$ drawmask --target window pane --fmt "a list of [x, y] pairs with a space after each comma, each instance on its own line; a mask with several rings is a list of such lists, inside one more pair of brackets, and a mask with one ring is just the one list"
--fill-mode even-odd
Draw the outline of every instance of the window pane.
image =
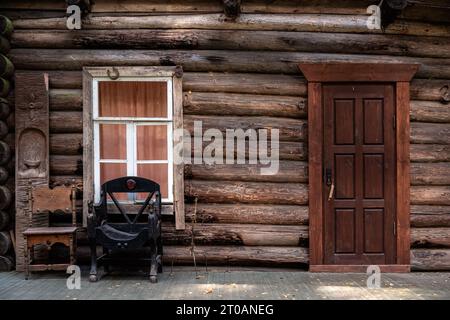
[[137, 133], [137, 160], [167, 160], [167, 125], [139, 125], [136, 127]]
[[126, 124], [99, 124], [100, 132], [100, 158], [105, 159], [126, 160]]
[[[127, 164], [125, 163], [100, 163], [100, 183], [102, 184], [110, 180], [124, 176], [127, 176]], [[115, 196], [117, 200], [126, 200], [129, 198], [128, 197], [127, 193], [117, 193], [113, 195]]]
[[[160, 184], [160, 188], [163, 199], [168, 197], [168, 164], [137, 164], [137, 175], [140, 177], [146, 178], [154, 181]], [[144, 200], [148, 196], [145, 194], [138, 194], [137, 199], [140, 200]]]
[[161, 82], [125, 81], [101, 81], [99, 84], [99, 117], [148, 117], [167, 118], [167, 82]]

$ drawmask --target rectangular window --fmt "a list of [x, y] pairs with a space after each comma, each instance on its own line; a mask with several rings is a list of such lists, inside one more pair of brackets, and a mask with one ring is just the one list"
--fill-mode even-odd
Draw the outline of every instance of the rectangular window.
[[[94, 100], [93, 110], [94, 132], [94, 171], [95, 199], [97, 203], [100, 199], [100, 186], [106, 181], [123, 176], [138, 176], [152, 180], [160, 184], [163, 203], [173, 203], [173, 166], [172, 151], [173, 147], [172, 132], [172, 79], [156, 77], [151, 79], [134, 79], [126, 78], [122, 81], [94, 80], [93, 84]], [[118, 200], [122, 202], [128, 202], [143, 201], [141, 195], [129, 194], [121, 194]]]
[[[174, 146], [182, 142], [182, 137], [174, 137], [174, 130], [183, 128], [181, 68], [175, 67], [119, 67], [115, 68], [105, 67], [85, 67], [83, 71], [83, 193], [83, 215], [87, 217], [90, 202], [96, 203], [100, 202], [100, 189], [102, 184], [109, 180], [124, 176], [138, 176], [152, 180], [160, 184], [163, 204], [163, 213], [175, 213], [176, 229], [184, 229], [184, 189], [183, 164], [174, 163], [173, 156]], [[143, 194], [117, 194], [119, 202], [131, 204], [145, 200]], [[111, 79], [111, 70], [117, 78]]]

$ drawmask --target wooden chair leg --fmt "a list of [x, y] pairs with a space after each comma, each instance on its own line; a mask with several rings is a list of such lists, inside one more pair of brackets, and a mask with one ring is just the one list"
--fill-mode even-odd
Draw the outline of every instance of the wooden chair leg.
[[96, 241], [94, 240], [90, 240], [91, 260], [91, 265], [89, 281], [92, 282], [96, 282], [98, 281], [97, 268], [97, 262], [96, 245]]
[[74, 237], [72, 236], [71, 235], [70, 240], [69, 252], [70, 260], [70, 264], [73, 265], [75, 264], [75, 248]]
[[158, 251], [157, 255], [158, 273], [162, 273], [163, 271], [162, 259], [163, 253], [162, 240], [160, 235], [157, 240], [157, 247]]
[[152, 240], [151, 243], [151, 257], [150, 276], [150, 282], [152, 283], [156, 283], [157, 281], [158, 266], [157, 259], [157, 245], [155, 240]]

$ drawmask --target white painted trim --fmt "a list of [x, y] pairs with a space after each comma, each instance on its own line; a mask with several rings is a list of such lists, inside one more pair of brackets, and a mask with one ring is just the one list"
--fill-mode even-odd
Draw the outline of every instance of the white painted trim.
[[93, 124], [94, 128], [93, 130], [94, 144], [93, 142], [94, 148], [94, 166], [93, 164], [94, 170], [94, 202], [99, 204], [100, 198], [100, 160], [99, 162], [100, 158], [99, 127], [99, 123], [98, 123], [94, 121]]
[[99, 159], [99, 163], [113, 163], [111, 164], [118, 163], [118, 164], [123, 163], [121, 164], [127, 163], [127, 162], [126, 158], [125, 160], [107, 159]]
[[153, 122], [157, 121], [162, 122], [168, 122], [172, 121], [171, 117], [165, 118], [158, 118], [140, 117], [95, 117], [94, 120], [97, 121], [103, 121], [105, 122], [110, 121], [112, 122], [117, 121], [121, 121], [121, 122], [126, 121], [139, 122], [137, 121], [148, 122]]

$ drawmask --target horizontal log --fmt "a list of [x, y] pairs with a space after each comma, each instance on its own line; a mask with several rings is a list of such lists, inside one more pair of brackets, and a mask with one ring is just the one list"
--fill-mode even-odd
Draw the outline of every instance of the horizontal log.
[[412, 163], [410, 168], [411, 172], [411, 185], [450, 185], [450, 162], [439, 162], [437, 163]]
[[[313, 0], [303, 1], [277, 0], [276, 2], [272, 1], [262, 1], [246, 0], [241, 5], [241, 12], [254, 12], [275, 13], [279, 12], [286, 13], [306, 12], [311, 13], [337, 13], [344, 14], [357, 13], [366, 14], [365, 8], [371, 4], [377, 4], [372, 0], [346, 0], [337, 2], [333, 1]], [[125, 2], [117, 0], [112, 1], [98, 0], [93, 4], [92, 12], [177, 12], [192, 12], [196, 11], [205, 12], [222, 12], [223, 8], [220, 2], [209, 1], [205, 0], [171, 1], [162, 2], [153, 0], [134, 0]]]
[[219, 223], [242, 224], [258, 224], [277, 225], [281, 224], [290, 225], [308, 225], [308, 206], [278, 205], [259, 205], [215, 204], [210, 204], [198, 203], [196, 210], [194, 204], [185, 204], [186, 222], [193, 222], [195, 218], [198, 223]]
[[195, 245], [235, 245], [258, 246], [307, 246], [308, 236], [308, 226], [272, 225], [250, 224], [216, 224], [188, 224], [185, 230], [176, 230], [174, 225], [163, 224], [162, 231], [164, 244], [175, 244], [179, 245], [182, 244], [187, 245], [191, 244], [193, 231]]
[[[91, 12], [165, 12], [169, 13], [188, 12], [208, 12], [213, 11], [220, 12], [223, 11], [219, 2], [212, 2], [208, 0], [173, 0], [169, 1], [147, 0], [133, 0], [129, 1], [113, 0], [96, 0], [95, 2], [91, 2]], [[27, 0], [22, 0], [6, 3], [2, 3], [0, 8], [12, 10], [12, 9], [31, 10], [50, 10], [62, 12], [65, 12], [66, 8], [66, 4], [53, 1], [54, 0], [41, 0], [38, 5], [36, 2]]]
[[82, 112], [68, 111], [52, 111], [49, 116], [50, 122], [50, 133], [82, 133], [83, 131], [82, 116]]
[[415, 271], [446, 271], [450, 270], [450, 249], [412, 249], [411, 252], [411, 269]]
[[435, 247], [433, 248], [442, 247], [450, 247], [450, 228], [411, 228], [411, 246], [414, 248], [428, 248]]
[[410, 88], [410, 92], [411, 98], [421, 100], [425, 100], [446, 102], [450, 102], [450, 80], [444, 80], [422, 79], [413, 79]]
[[43, 71], [48, 74], [49, 83], [50, 89], [82, 89], [82, 71], [67, 71], [49, 70]]
[[214, 165], [201, 164], [185, 165], [185, 178], [189, 179], [206, 180], [248, 181], [259, 182], [307, 182], [308, 176], [308, 168], [306, 162], [292, 161], [280, 161], [277, 170], [273, 167], [274, 175], [265, 175], [261, 173], [261, 167], [268, 167], [267, 165], [255, 164], [212, 164]]
[[241, 5], [241, 11], [249, 13], [308, 13], [318, 13], [322, 14], [327, 13], [350, 14], [366, 14], [368, 5], [379, 4], [375, 1], [369, 0], [345, 0], [341, 1], [319, 0], [298, 0], [294, 1], [290, 0], [279, 0], [275, 1], [267, 0], [262, 1], [260, 0], [245, 0]]
[[274, 96], [246, 94], [214, 93], [202, 92], [185, 92], [183, 100], [184, 114], [215, 115], [227, 115], [250, 116], [266, 116], [296, 118], [306, 118], [307, 103], [305, 98], [289, 96]]
[[412, 186], [410, 194], [411, 194], [410, 198], [411, 204], [416, 205], [450, 205], [450, 186]]
[[[215, 116], [208, 116], [188, 115], [184, 117], [184, 128], [188, 130], [192, 135], [194, 131], [194, 121], [198, 121], [202, 123], [203, 132], [209, 129], [217, 129], [222, 132], [225, 133], [227, 129], [235, 130], [236, 129], [241, 129], [245, 131], [249, 129], [257, 130], [262, 129], [270, 130], [275, 129], [279, 129], [279, 139], [282, 141], [303, 141], [305, 138], [307, 129], [306, 122], [307, 121], [294, 119], [267, 117], [227, 117], [223, 116], [219, 117]], [[270, 140], [270, 131], [268, 134], [268, 140]]]
[[450, 123], [450, 107], [448, 104], [444, 104], [439, 102], [429, 101], [411, 101], [410, 108], [411, 120], [416, 121], [431, 122]]
[[[288, 247], [256, 246], [252, 247], [238, 246], [196, 246], [194, 251], [197, 265], [221, 265], [254, 266], [263, 266], [272, 267], [276, 266], [305, 267], [308, 262], [308, 249], [299, 247]], [[168, 246], [164, 248], [164, 263], [169, 265], [173, 264], [193, 265], [193, 258], [189, 247], [183, 246]]]
[[418, 205], [411, 205], [411, 227], [450, 227], [450, 206], [440, 206]]
[[191, 72], [186, 72], [183, 76], [183, 91], [218, 92], [257, 94], [277, 95], [298, 96], [306, 96], [307, 92], [306, 84], [306, 80], [302, 77], [294, 75], [261, 74], [241, 73], [237, 73]]
[[[187, 92], [191, 91], [204, 92], [221, 92], [294, 96], [306, 96], [307, 92], [306, 85], [306, 80], [302, 77], [296, 75], [266, 74], [238, 73], [193, 72], [185, 72], [183, 76], [183, 91]], [[412, 99], [431, 101], [439, 101], [448, 102], [450, 98], [448, 87], [450, 86], [450, 80], [428, 79], [413, 79], [411, 83], [411, 88], [410, 93]], [[58, 89], [80, 89], [82, 85], [82, 75], [80, 71], [58, 71], [46, 70], [49, 76], [50, 87]]]
[[130, 29], [122, 30], [81, 30], [74, 32], [67, 30], [19, 30], [13, 33], [11, 41], [12, 46], [16, 48], [101, 49], [187, 49], [210, 50], [248, 50], [281, 51], [325, 52], [378, 54], [427, 57], [450, 57], [450, 45], [447, 38], [385, 35], [303, 32], [224, 30], [173, 29], [169, 30], [159, 29], [152, 30]]
[[54, 155], [82, 155], [83, 137], [81, 133], [65, 133], [63, 134], [50, 134], [50, 153]]
[[450, 145], [425, 144], [410, 144], [410, 157], [411, 161], [416, 162], [431, 162], [450, 161]]
[[[279, 143], [278, 148], [269, 141], [268, 144], [268, 149], [273, 156], [277, 153], [280, 160], [307, 160], [307, 147], [306, 143], [301, 142], [281, 141]], [[259, 150], [251, 149], [250, 150], [248, 145], [245, 146], [245, 160], [249, 159], [251, 156], [254, 159], [260, 159]], [[196, 153], [195, 147], [194, 143], [191, 143], [191, 155], [194, 159], [191, 159], [191, 163], [195, 163]], [[205, 151], [205, 149], [212, 141], [204, 141], [202, 148], [202, 156]], [[227, 142], [224, 136], [224, 147], [223, 151], [224, 163], [226, 158], [226, 148]], [[234, 147], [234, 159], [237, 159], [238, 150]], [[186, 146], [184, 156], [188, 157], [186, 150], [188, 150], [188, 146]], [[209, 153], [205, 156], [209, 157]], [[203, 163], [203, 159], [200, 159], [202, 163]]]
[[77, 175], [81, 176], [83, 172], [82, 155], [50, 155], [50, 175]]
[[12, 49], [10, 53], [13, 62], [17, 69], [80, 70], [85, 66], [96, 66], [119, 65], [125, 66], [154, 65], [182, 65], [185, 71], [216, 71], [239, 72], [272, 73], [298, 74], [298, 64], [308, 62], [350, 62], [379, 63], [417, 63], [421, 65], [416, 75], [417, 77], [450, 78], [450, 59], [423, 58], [377, 55], [355, 55], [327, 53], [273, 52], [267, 51], [255, 52], [220, 50], [98, 50], [63, 49], [52, 50], [48, 49]]
[[[107, 15], [89, 14], [83, 22], [83, 29], [190, 29], [233, 30], [289, 31], [353, 33], [377, 33], [424, 36], [448, 36], [450, 27], [444, 24], [437, 24], [403, 20], [398, 20], [391, 24], [384, 30], [376, 30], [367, 28], [367, 15], [309, 14], [294, 14], [290, 11], [289, 14], [242, 14], [233, 21], [225, 21], [223, 14], [211, 13], [206, 14], [150, 15], [136, 15], [132, 16], [111, 14]], [[47, 29], [66, 30], [66, 18], [64, 14], [60, 17], [20, 18], [13, 20], [15, 29]]]
[[224, 181], [211, 181], [185, 180], [185, 195], [192, 198], [197, 197], [199, 202], [214, 203], [237, 203], [260, 204], [273, 204], [302, 205], [307, 204], [308, 200], [308, 190], [307, 185], [298, 183], [266, 183], [246, 182]]
[[450, 124], [434, 123], [427, 123], [411, 122], [411, 143], [436, 144], [450, 144]]
[[50, 110], [55, 111], [82, 111], [82, 90], [68, 89], [51, 89], [49, 92], [49, 102]]

